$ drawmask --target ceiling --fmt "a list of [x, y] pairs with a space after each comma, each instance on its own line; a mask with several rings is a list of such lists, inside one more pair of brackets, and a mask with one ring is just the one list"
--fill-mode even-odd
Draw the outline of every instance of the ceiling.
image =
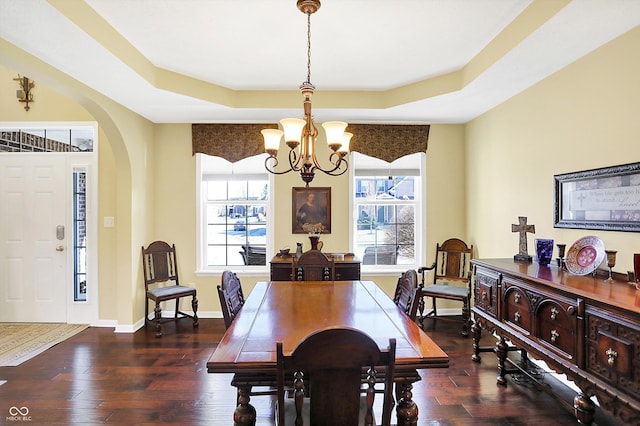
[[[466, 123], [616, 37], [640, 24], [640, 0], [323, 0], [320, 10], [311, 17], [311, 81], [316, 87], [312, 108], [317, 121], [338, 120], [356, 123]], [[0, 64], [15, 64], [16, 57], [30, 55], [156, 123], [229, 122], [275, 122], [285, 116], [302, 116], [302, 99], [297, 87], [307, 78], [307, 17], [296, 8], [295, 0], [0, 0]]]

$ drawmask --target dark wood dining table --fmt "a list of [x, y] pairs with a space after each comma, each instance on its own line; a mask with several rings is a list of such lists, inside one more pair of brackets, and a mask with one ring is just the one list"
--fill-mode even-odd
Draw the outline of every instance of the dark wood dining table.
[[392, 336], [397, 341], [396, 364], [394, 380], [396, 387], [398, 424], [416, 424], [418, 411], [412, 397], [412, 384], [421, 379], [417, 370], [427, 368], [448, 368], [448, 356], [422, 329], [399, 309], [384, 291], [372, 281], [297, 282], [287, 281], [257, 282], [239, 314], [223, 336], [207, 363], [208, 373], [235, 373], [231, 384], [237, 388], [238, 405], [234, 413], [234, 425], [255, 425], [255, 409], [249, 404], [252, 387], [276, 382], [276, 342], [282, 341], [285, 354], [291, 353], [298, 343], [311, 333], [330, 327], [338, 326], [355, 328], [371, 336], [382, 349], [386, 349]]

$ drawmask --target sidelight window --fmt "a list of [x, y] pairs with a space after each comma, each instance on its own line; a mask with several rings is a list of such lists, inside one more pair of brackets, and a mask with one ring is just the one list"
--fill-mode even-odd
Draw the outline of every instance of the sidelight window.
[[87, 248], [86, 244], [87, 228], [87, 217], [86, 212], [87, 208], [86, 201], [86, 183], [87, 175], [84, 168], [74, 168], [73, 173], [73, 250], [74, 265], [73, 267], [74, 285], [74, 301], [86, 301], [87, 293]]

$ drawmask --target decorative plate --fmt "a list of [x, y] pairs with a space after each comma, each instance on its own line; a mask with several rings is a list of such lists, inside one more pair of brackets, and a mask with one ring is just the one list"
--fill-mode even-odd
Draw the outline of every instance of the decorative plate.
[[572, 273], [576, 275], [586, 275], [593, 272], [601, 263], [605, 257], [605, 246], [601, 239], [595, 236], [586, 236], [577, 240], [569, 249], [567, 253], [566, 262], [567, 269]]

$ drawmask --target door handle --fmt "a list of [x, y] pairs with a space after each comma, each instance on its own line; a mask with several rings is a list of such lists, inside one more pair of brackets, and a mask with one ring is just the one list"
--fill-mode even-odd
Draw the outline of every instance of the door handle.
[[56, 251], [60, 252], [64, 251], [64, 246], [61, 245], [56, 247]]

